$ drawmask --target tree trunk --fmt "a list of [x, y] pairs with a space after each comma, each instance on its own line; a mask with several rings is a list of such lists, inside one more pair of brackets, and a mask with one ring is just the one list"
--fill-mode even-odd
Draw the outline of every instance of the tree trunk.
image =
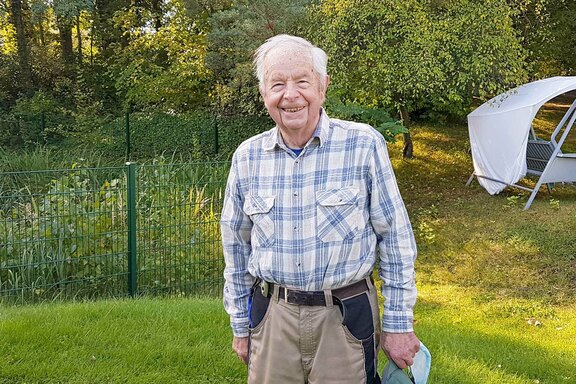
[[57, 16], [57, 26], [59, 30], [59, 38], [61, 49], [63, 61], [67, 64], [72, 63], [74, 58], [73, 55], [72, 32], [72, 25], [69, 20], [62, 16]]
[[28, 38], [26, 34], [23, 11], [23, 4], [21, 0], [13, 0], [10, 2], [11, 20], [16, 32], [17, 49], [20, 71], [20, 83], [25, 94], [29, 94], [32, 89], [32, 72], [30, 62], [30, 55], [28, 43]]
[[39, 16], [39, 17], [38, 25], [40, 37], [39, 35], [40, 42], [40, 45], [44, 48], [46, 48], [46, 43], [44, 25], [44, 14], [43, 14]]
[[76, 17], [76, 21], [77, 39], [78, 59], [78, 63], [82, 63], [83, 59], [82, 50], [82, 41], [81, 30], [80, 19], [80, 15], [79, 13]]
[[408, 111], [405, 105], [401, 105], [399, 108], [400, 114], [401, 119], [404, 126], [408, 131], [408, 132], [403, 133], [404, 144], [403, 151], [403, 158], [413, 158], [413, 144], [411, 136], [410, 131], [409, 131], [411, 123]]
[[152, 11], [154, 19], [155, 31], [159, 31], [162, 26], [162, 18], [163, 14], [162, 5], [162, 1], [160, 0], [152, 0]]

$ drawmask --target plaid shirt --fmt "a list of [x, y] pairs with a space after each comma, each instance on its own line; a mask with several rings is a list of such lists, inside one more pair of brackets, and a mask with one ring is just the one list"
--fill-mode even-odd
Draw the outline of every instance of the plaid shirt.
[[338, 288], [369, 276], [378, 261], [384, 299], [383, 330], [389, 332], [412, 332], [413, 309], [417, 294], [414, 281], [414, 265], [416, 249], [412, 228], [397, 186], [384, 138], [369, 125], [330, 119], [323, 110], [316, 131], [298, 157], [283, 143], [278, 127], [249, 139], [240, 145], [234, 155], [228, 180], [221, 222], [225, 262], [224, 306], [230, 317], [234, 336], [248, 336], [248, 295], [256, 278], [298, 290], [317, 290]]

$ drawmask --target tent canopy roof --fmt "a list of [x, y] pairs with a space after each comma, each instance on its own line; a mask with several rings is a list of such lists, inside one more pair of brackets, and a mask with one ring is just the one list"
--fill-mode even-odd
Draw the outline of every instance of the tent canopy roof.
[[[490, 194], [500, 193], [507, 185], [513, 185], [526, 175], [527, 168], [526, 161], [526, 150], [532, 122], [538, 111], [543, 104], [557, 96], [576, 89], [576, 77], [554, 77], [532, 82], [503, 93], [493, 98], [479, 107], [468, 115], [468, 125], [475, 175], [487, 177], [478, 181]], [[490, 178], [501, 182], [492, 181], [485, 178]]]
[[570, 77], [563, 77], [559, 76], [540, 80], [525, 84], [521, 86], [503, 93], [486, 102], [468, 115], [471, 116], [482, 116], [503, 113], [523, 108], [537, 106], [539, 107], [548, 101], [557, 96], [570, 91], [576, 89], [576, 76]]

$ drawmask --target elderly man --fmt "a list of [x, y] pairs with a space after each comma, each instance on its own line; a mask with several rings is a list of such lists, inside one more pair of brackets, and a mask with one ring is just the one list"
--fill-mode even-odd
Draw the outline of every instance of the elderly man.
[[[414, 280], [415, 242], [411, 226], [397, 186], [383, 137], [368, 125], [328, 118], [322, 107], [329, 82], [326, 53], [302, 38], [279, 34], [265, 42], [256, 52], [254, 62], [264, 104], [277, 126], [242, 143], [235, 152], [228, 180], [221, 222], [225, 261], [224, 306], [229, 315], [234, 336], [232, 348], [248, 366], [248, 382], [269, 384], [378, 383], [377, 363], [378, 345], [401, 369], [411, 364], [420, 344], [412, 329], [416, 290]], [[382, 283], [382, 293], [385, 299], [383, 316], [380, 322], [377, 292], [370, 277], [377, 263]]]

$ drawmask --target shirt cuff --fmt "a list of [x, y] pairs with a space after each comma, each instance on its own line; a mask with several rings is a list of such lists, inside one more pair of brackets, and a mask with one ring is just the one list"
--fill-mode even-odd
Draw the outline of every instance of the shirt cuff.
[[413, 312], [411, 311], [404, 312], [400, 311], [386, 311], [385, 309], [382, 319], [382, 331], [390, 333], [402, 333], [413, 332]]
[[248, 337], [249, 335], [249, 326], [248, 319], [244, 320], [235, 319], [231, 319], [231, 326], [233, 333], [234, 337]]

